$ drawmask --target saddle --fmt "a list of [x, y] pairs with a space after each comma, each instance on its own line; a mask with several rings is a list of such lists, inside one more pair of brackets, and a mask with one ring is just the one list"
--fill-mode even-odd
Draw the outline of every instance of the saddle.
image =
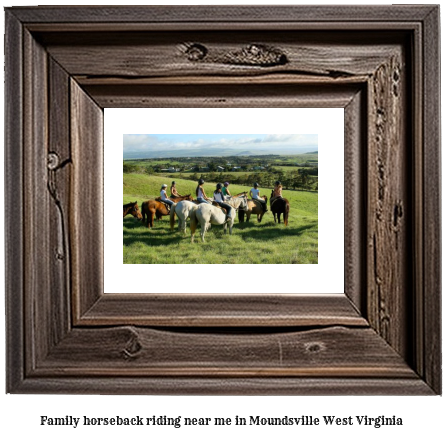
[[213, 201], [212, 205], [217, 207], [218, 208], [222, 209], [222, 211], [223, 211], [225, 215], [227, 215], [227, 211], [226, 209], [221, 207], [219, 204], [214, 201]]
[[257, 207], [260, 207], [262, 211], [266, 211], [265, 210], [263, 206], [262, 202], [256, 199], [252, 199]]
[[162, 198], [158, 197], [154, 199], [157, 201], [163, 203], [163, 204], [166, 208], [169, 213], [170, 211], [170, 205], [166, 203], [162, 200], [160, 199]]
[[270, 200], [270, 206], [272, 209], [272, 207], [276, 200], [283, 199], [283, 197], [281, 196], [275, 196], [277, 197], [272, 197]]
[[231, 218], [228, 218], [227, 214], [227, 210], [219, 205], [214, 200], [212, 205], [217, 207], [218, 208], [222, 210], [225, 215], [225, 219], [224, 223], [225, 223]]

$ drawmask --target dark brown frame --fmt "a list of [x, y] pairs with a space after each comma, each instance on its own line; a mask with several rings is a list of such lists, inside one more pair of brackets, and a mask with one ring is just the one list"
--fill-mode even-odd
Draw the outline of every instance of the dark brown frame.
[[[6, 9], [6, 134], [5, 138], [6, 202], [7, 392], [19, 393], [370, 394], [441, 394], [440, 209], [439, 6], [309, 7], [200, 7], [43, 7]], [[288, 295], [103, 295], [103, 238], [102, 195], [103, 107], [207, 106], [345, 107], [345, 202], [345, 295], [312, 296]]]

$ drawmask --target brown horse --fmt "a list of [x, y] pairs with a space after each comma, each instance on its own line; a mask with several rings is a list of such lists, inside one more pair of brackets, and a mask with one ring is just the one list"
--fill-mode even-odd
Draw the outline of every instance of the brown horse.
[[[145, 223], [148, 228], [152, 228], [154, 221], [154, 215], [158, 221], [162, 217], [170, 214], [169, 210], [163, 202], [161, 202], [159, 197], [152, 200], [143, 202], [142, 207], [142, 211], [143, 223]], [[188, 195], [178, 198], [174, 198], [174, 202], [178, 202], [182, 200], [193, 200], [192, 196]], [[147, 223], [146, 221], [145, 217], [147, 219]]]
[[[249, 222], [251, 214], [256, 214], [258, 222], [260, 223], [262, 219], [264, 214], [262, 205], [260, 202], [249, 199], [248, 200], [248, 211], [244, 212], [245, 211], [239, 211], [239, 221], [240, 223], [244, 222], [244, 217], [246, 213], [246, 221]], [[265, 195], [261, 197], [267, 202], [267, 198]]]
[[180, 196], [171, 195], [170, 198], [172, 201], [173, 199], [175, 203], [177, 203], [183, 200], [186, 200], [193, 201], [193, 197], [189, 194], [188, 195]]
[[[143, 223], [149, 228], [153, 227], [154, 219], [154, 215], [158, 220], [162, 216], [169, 215], [169, 211], [166, 207], [164, 203], [154, 199], [143, 202], [141, 210], [142, 215], [143, 219]], [[147, 222], [146, 220], [147, 217]]]
[[280, 217], [282, 213], [283, 215], [284, 223], [286, 227], [288, 224], [289, 208], [290, 210], [289, 202], [286, 198], [278, 197], [272, 200], [274, 192], [273, 190], [271, 193], [271, 200], [270, 205], [274, 218], [274, 222], [276, 223], [278, 217], [278, 223], [280, 223]]
[[134, 202], [126, 204], [123, 205], [123, 219], [126, 215], [130, 214], [136, 218], [136, 219], [141, 220], [142, 216], [137, 204], [137, 201]]

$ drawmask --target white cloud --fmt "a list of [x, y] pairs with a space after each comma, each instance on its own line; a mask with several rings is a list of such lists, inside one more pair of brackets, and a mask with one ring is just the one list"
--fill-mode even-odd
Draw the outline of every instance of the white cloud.
[[296, 148], [317, 147], [319, 137], [315, 134], [310, 135], [300, 134], [280, 134], [256, 135], [252, 134], [247, 136], [235, 137], [229, 137], [209, 135], [203, 135], [194, 140], [184, 141], [180, 135], [173, 137], [165, 138], [150, 134], [124, 134], [123, 149], [125, 154], [132, 154], [140, 152], [165, 150], [184, 149], [208, 149], [213, 148], [240, 149], [249, 148], [253, 149], [276, 148], [284, 149], [289, 148]]

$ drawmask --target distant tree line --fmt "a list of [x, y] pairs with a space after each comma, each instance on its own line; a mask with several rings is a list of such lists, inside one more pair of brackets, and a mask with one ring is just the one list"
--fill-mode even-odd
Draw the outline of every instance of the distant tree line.
[[183, 179], [198, 181], [199, 178], [203, 178], [205, 181], [218, 182], [222, 183], [226, 181], [232, 184], [251, 186], [256, 182], [263, 188], [272, 188], [277, 180], [281, 182], [284, 189], [318, 190], [318, 178], [311, 173], [314, 169], [299, 168], [293, 171], [285, 173], [281, 171], [269, 172], [256, 172], [247, 174], [237, 173], [216, 172], [200, 173], [196, 172], [192, 174], [188, 173], [183, 174], [179, 172], [178, 176]]
[[[252, 172], [252, 166], [248, 166], [245, 162], [248, 161], [257, 166], [257, 160], [247, 159], [243, 160], [240, 172], [231, 172], [228, 165], [225, 172], [217, 172], [217, 166], [223, 166], [226, 162], [216, 161], [205, 161], [200, 165], [193, 162], [191, 166], [194, 172], [187, 172], [185, 166], [180, 167], [182, 171], [171, 175], [175, 175], [179, 178], [196, 181], [202, 177], [207, 181], [216, 182], [222, 182], [227, 181], [233, 184], [252, 186], [256, 181], [262, 188], [272, 188], [277, 179], [282, 183], [284, 189], [318, 190], [318, 167], [302, 167], [289, 171], [284, 172], [270, 163], [268, 165], [266, 159], [260, 162], [267, 166], [265, 171]], [[157, 164], [147, 165], [148, 160], [139, 160], [145, 163], [138, 163], [123, 161], [123, 173], [139, 173], [151, 175], [159, 173], [164, 169], [169, 167], [169, 163], [165, 164]], [[202, 167], [208, 168], [208, 172], [201, 172]], [[291, 163], [292, 168], [298, 164]], [[278, 163], [279, 168], [284, 164]]]

